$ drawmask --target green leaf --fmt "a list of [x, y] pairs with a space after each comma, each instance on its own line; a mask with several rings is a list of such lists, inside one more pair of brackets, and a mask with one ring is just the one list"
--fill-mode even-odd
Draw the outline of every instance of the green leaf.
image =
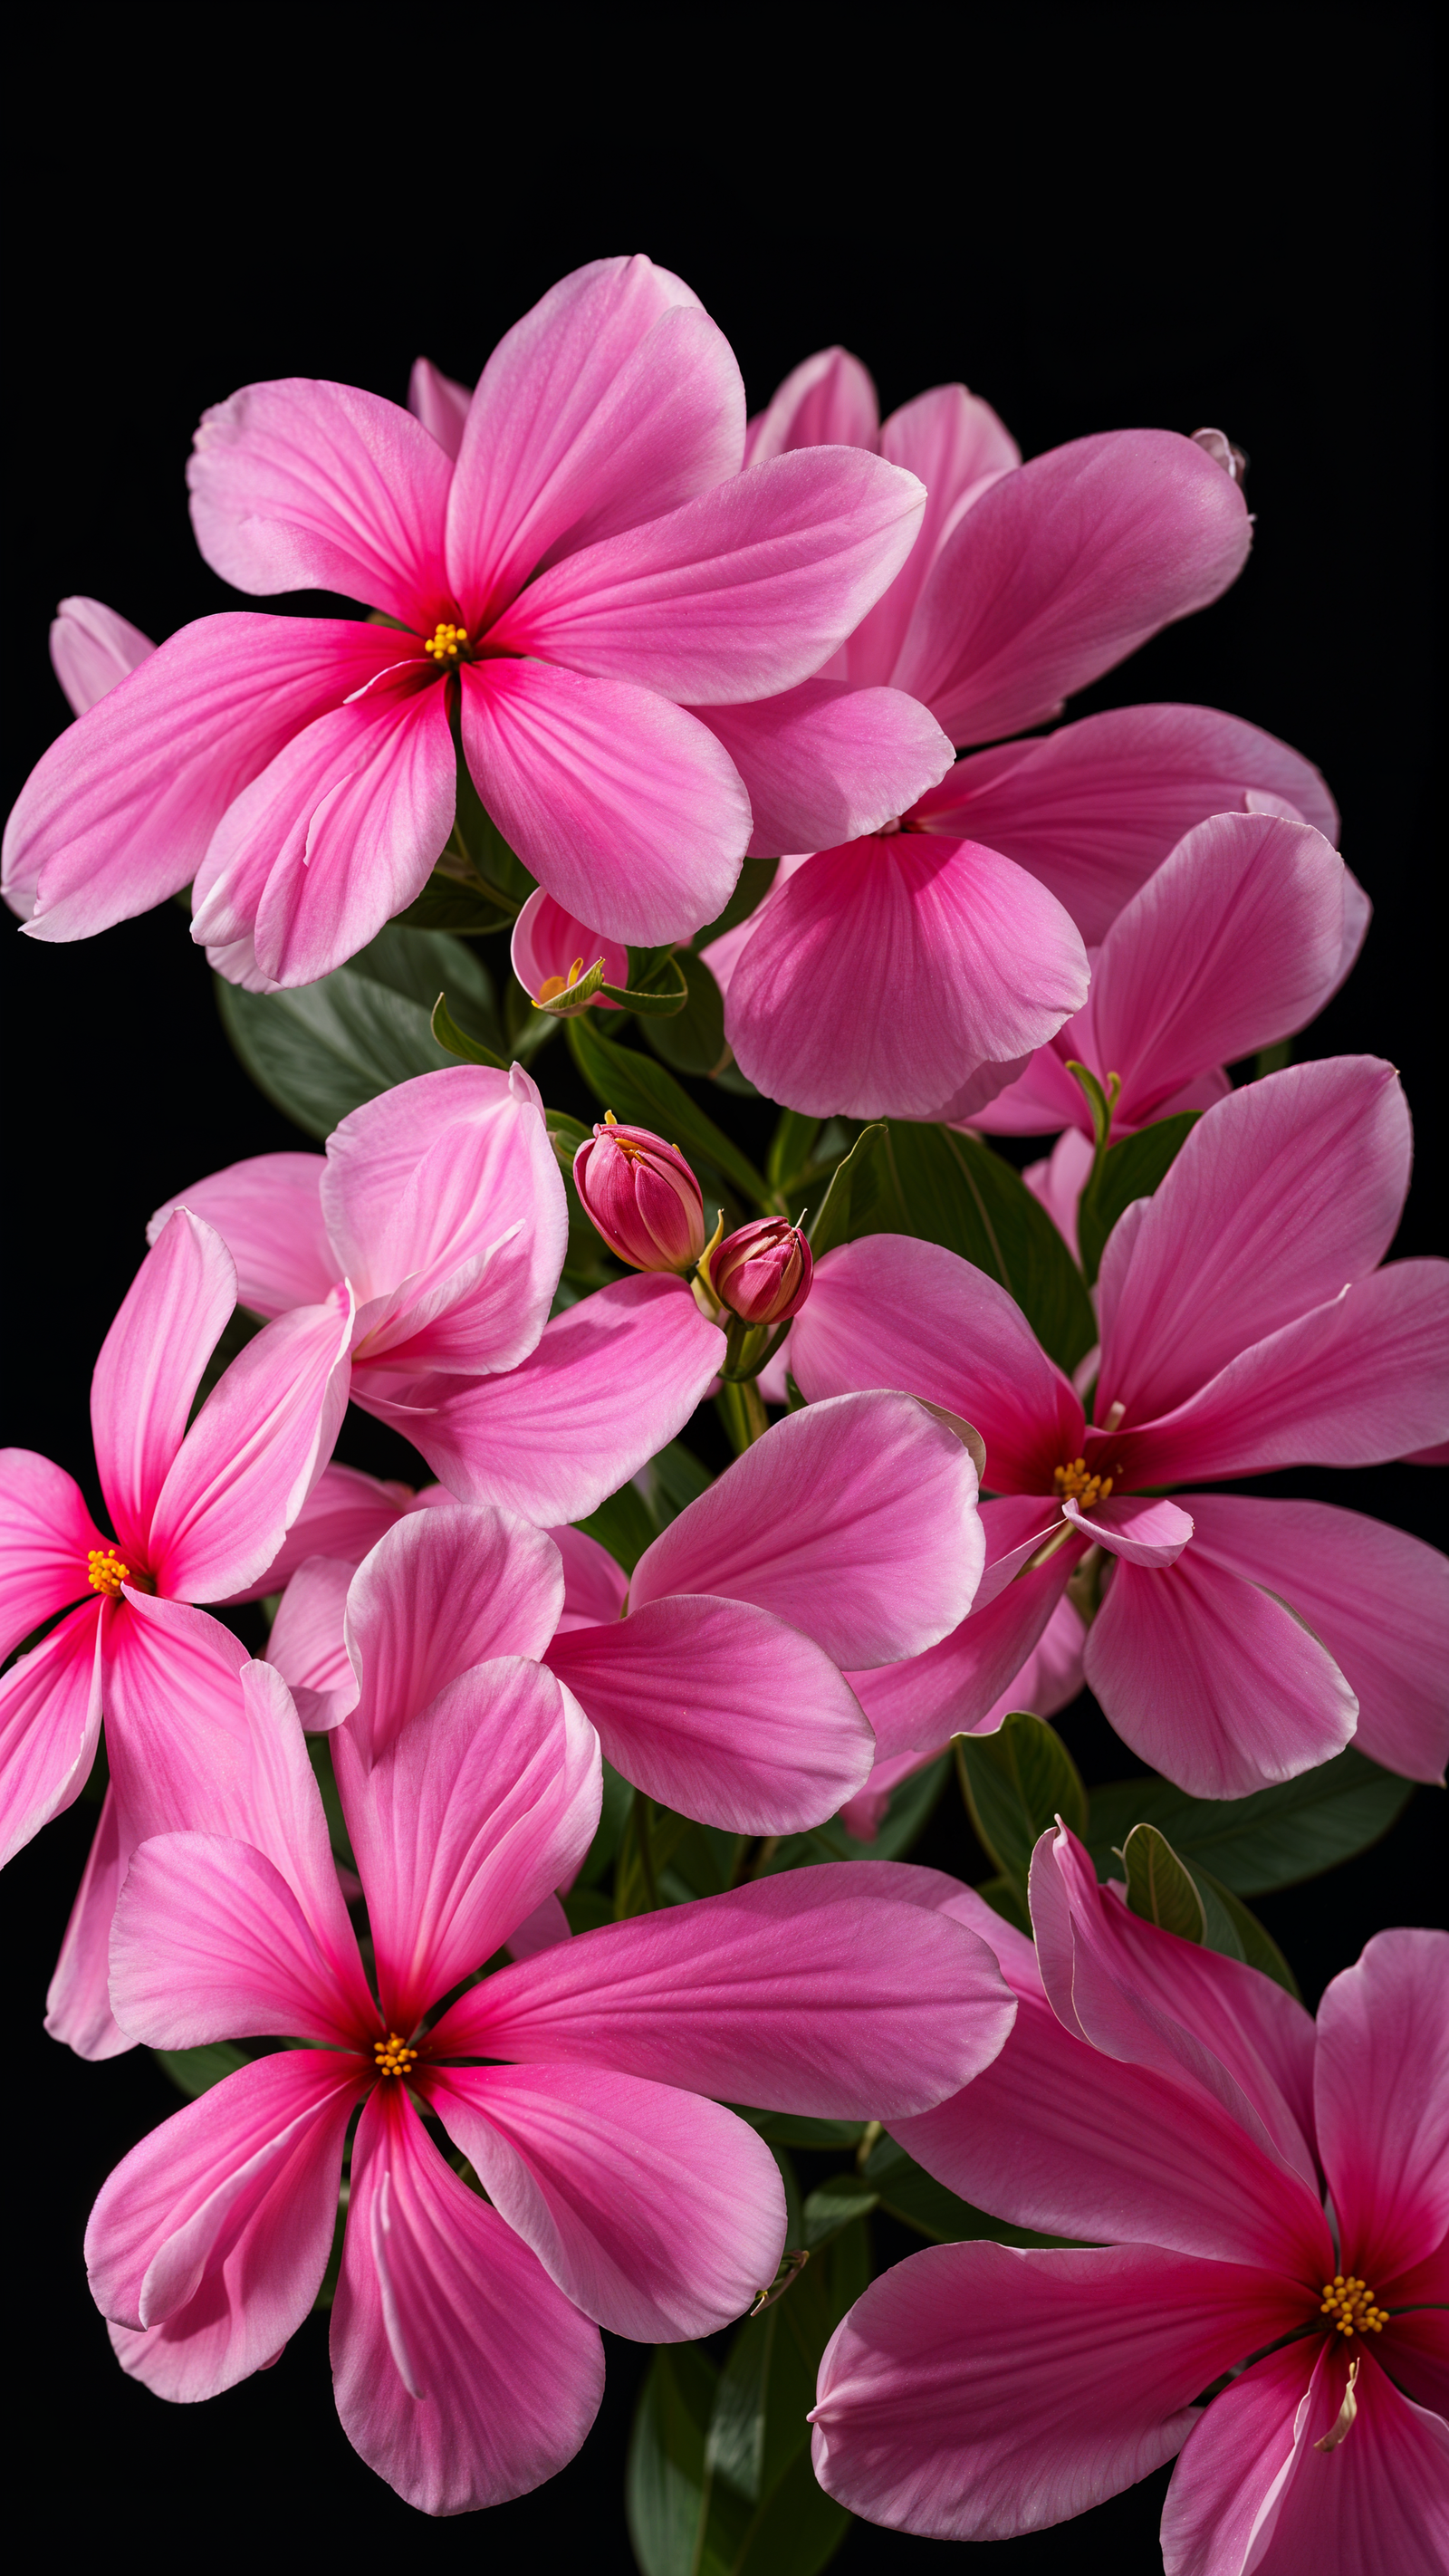
[[755, 1205], [767, 1206], [770, 1195], [766, 1182], [734, 1144], [699, 1110], [665, 1067], [649, 1055], [600, 1039], [587, 1016], [566, 1022], [568, 1043], [581, 1073], [601, 1105], [623, 1123], [643, 1126], [676, 1145], [681, 1152], [709, 1163]]
[[643, 1495], [632, 1479], [575, 1525], [600, 1542], [630, 1576], [639, 1558], [659, 1533], [659, 1527]]
[[772, 1138], [767, 1158], [767, 1177], [777, 1190], [798, 1176], [803, 1176], [811, 1160], [812, 1151], [823, 1123], [816, 1118], [785, 1109], [781, 1114]]
[[860, 2143], [866, 2124], [861, 2121], [846, 2121], [768, 2112], [736, 2104], [728, 2106], [770, 2142], [821, 2151], [843, 2148], [853, 2152]]
[[936, 2243], [985, 2239], [1025, 2247], [1063, 2246], [1077, 2241], [1015, 2227], [963, 2201], [918, 2165], [888, 2134], [877, 2141], [858, 2179], [876, 2190], [881, 2207]]
[[1031, 1854], [1041, 1833], [1053, 1824], [1058, 1814], [1079, 1835], [1086, 1834], [1087, 1795], [1068, 1750], [1053, 1727], [1032, 1713], [1012, 1712], [995, 1734], [959, 1735], [953, 1740], [965, 1797], [978, 1839], [1021, 1898], [1025, 1895]]
[[1203, 1899], [1191, 1874], [1156, 1827], [1143, 1823], [1133, 1827], [1121, 1852], [1128, 1907], [1139, 1917], [1190, 1942], [1204, 1944], [1208, 1926]]
[[1192, 1864], [1192, 1875], [1203, 1902], [1207, 1924], [1206, 1945], [1228, 1956], [1238, 1957], [1281, 1985], [1299, 2001], [1303, 1998], [1291, 1965], [1264, 1926], [1236, 1894], [1219, 1883], [1198, 1863]]
[[154, 2050], [150, 2053], [178, 2090], [190, 2098], [197, 2098], [250, 2061], [242, 2050], [230, 2043], [223, 2042], [179, 2051]]
[[396, 926], [446, 932], [461, 936], [484, 937], [510, 926], [516, 916], [514, 906], [498, 902], [480, 884], [462, 879], [449, 868], [438, 866], [416, 900], [394, 919]]
[[[644, 1034], [653, 1050], [676, 1071], [691, 1077], [710, 1077], [731, 1059], [724, 1032], [723, 997], [708, 964], [689, 950], [681, 950], [670, 962], [688, 990], [683, 1009], [676, 1010], [671, 1001], [669, 1016], [644, 1016]], [[643, 1016], [648, 1006], [638, 995], [630, 995], [630, 1006]]]
[[445, 994], [439, 993], [430, 1016], [431, 1031], [440, 1046], [450, 1055], [467, 1063], [502, 1070], [507, 1070], [505, 1059], [493, 1050], [467, 1035], [459, 1028], [448, 1010]]
[[694, 2576], [705, 2475], [705, 2445], [718, 2382], [716, 2367], [694, 2343], [657, 2347], [637, 2407], [627, 2460], [625, 2498], [630, 2539], [643, 2576]]
[[1184, 1112], [1160, 1121], [1112, 1145], [1101, 1155], [1078, 1205], [1078, 1239], [1087, 1282], [1095, 1283], [1108, 1236], [1130, 1202], [1154, 1194], [1201, 1112]]
[[636, 1484], [644, 1489], [657, 1528], [661, 1530], [712, 1485], [714, 1478], [710, 1472], [680, 1440], [669, 1442], [639, 1473]]
[[1141, 1821], [1154, 1823], [1195, 1871], [1200, 1861], [1223, 1887], [1239, 1896], [1250, 1896], [1301, 1881], [1333, 1867], [1382, 1838], [1413, 1794], [1414, 1784], [1384, 1771], [1352, 1745], [1326, 1764], [1238, 1800], [1198, 1801], [1156, 1777], [1110, 1783], [1093, 1791], [1087, 1840], [1101, 1877], [1117, 1874], [1111, 1851], [1122, 1846], [1131, 1827]]
[[867, 2216], [879, 2200], [878, 2190], [855, 2174], [841, 2173], [828, 2178], [826, 2182], [808, 2195], [803, 2206], [803, 2232], [805, 2246], [814, 2253], [856, 2219]]
[[1069, 1373], [1098, 1340], [1097, 1323], [1085, 1283], [1055, 1225], [1012, 1166], [975, 1136], [935, 1125], [889, 1120], [887, 1136], [852, 1200], [849, 1238], [876, 1232], [899, 1232], [944, 1245], [1000, 1282], [1021, 1308], [1045, 1349]]
[[867, 1169], [878, 1147], [885, 1141], [888, 1131], [883, 1121], [866, 1126], [836, 1167], [808, 1231], [813, 1259], [818, 1261], [827, 1252], [851, 1238], [853, 1210], [858, 1189], [872, 1178]]
[[901, 1782], [893, 1794], [875, 1839], [867, 1842], [849, 1834], [837, 1816], [818, 1828], [781, 1838], [771, 1848], [768, 1844], [753, 1874], [763, 1876], [815, 1863], [901, 1858], [923, 1831], [945, 1783], [951, 1756], [945, 1754]]
[[745, 858], [734, 891], [721, 914], [694, 935], [693, 945], [696, 952], [752, 915], [771, 888], [779, 865], [779, 859], [753, 859]]
[[1030, 1939], [1034, 1937], [1029, 1910], [1024, 1896], [1013, 1882], [1004, 1876], [997, 1876], [978, 1883], [975, 1891], [994, 1911]]

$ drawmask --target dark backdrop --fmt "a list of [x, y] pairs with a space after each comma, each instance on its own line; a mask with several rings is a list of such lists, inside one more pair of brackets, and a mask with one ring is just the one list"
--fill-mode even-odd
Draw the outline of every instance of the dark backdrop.
[[[687, 276], [735, 344], [754, 408], [810, 349], [841, 338], [873, 367], [885, 407], [956, 376], [993, 401], [1027, 452], [1120, 424], [1219, 425], [1248, 450], [1257, 545], [1238, 589], [1078, 699], [1074, 712], [1154, 696], [1218, 703], [1283, 735], [1323, 765], [1344, 810], [1344, 848], [1377, 906], [1367, 954], [1304, 1048], [1385, 1052], [1402, 1067], [1419, 1130], [1419, 1168], [1398, 1251], [1428, 1251], [1442, 1194], [1444, 974], [1427, 912], [1443, 864], [1431, 807], [1430, 188], [1428, 19], [1406, 9], [1018, 9], [1005, 25], [970, 10], [529, 13], [519, 37], [492, 11], [466, 30], [453, 12], [77, 10], [35, 29], [7, 140], [12, 556], [7, 588], [7, 800], [66, 717], [44, 650], [54, 601], [73, 589], [100, 596], [156, 637], [231, 599], [193, 550], [182, 473], [197, 414], [247, 380], [296, 372], [352, 380], [400, 400], [418, 351], [470, 382], [499, 334], [561, 272], [599, 253], [641, 247]], [[539, 2550], [627, 2569], [619, 2471], [640, 2356], [614, 2344], [602, 2421], [574, 2467], [540, 2495], [480, 2521], [425, 2527], [358, 2463], [334, 2422], [317, 2319], [276, 2369], [205, 2409], [168, 2410], [116, 2372], [80, 2272], [83, 2217], [109, 2165], [176, 2100], [144, 2053], [88, 2069], [39, 2032], [42, 1995], [94, 1814], [77, 1807], [17, 1860], [2, 1884], [11, 2096], [7, 2303], [21, 2376], [11, 2400], [12, 2455], [74, 2544], [114, 2540], [133, 2515], [159, 2549], [396, 2539], [430, 2565], [520, 2564]], [[299, 1140], [230, 1057], [182, 914], [172, 906], [79, 947], [0, 939], [7, 998], [8, 1439], [44, 1450], [89, 1482], [88, 1382], [95, 1351], [141, 1254], [147, 1211], [205, 1169]], [[1388, 1843], [1313, 1887], [1263, 1905], [1311, 1997], [1384, 1921], [1442, 1919], [1442, 1800], [1421, 1790]], [[1096, 2542], [1129, 2569], [1153, 2567], [1163, 2474], [1074, 2527], [971, 2554], [856, 2528], [837, 2564], [846, 2576], [940, 2564], [1063, 2570]], [[1432, 1536], [1431, 1470], [1291, 1480]], [[1067, 1723], [1089, 1779], [1128, 1767], [1089, 1707]]]

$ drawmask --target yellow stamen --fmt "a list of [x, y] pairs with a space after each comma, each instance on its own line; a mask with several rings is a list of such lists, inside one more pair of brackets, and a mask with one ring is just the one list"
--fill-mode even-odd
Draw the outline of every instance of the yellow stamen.
[[417, 2051], [408, 2045], [395, 2033], [390, 2033], [386, 2041], [374, 2041], [374, 2050], [379, 2074], [384, 2077], [405, 2075], [417, 2058]]
[[[539, 988], [537, 997], [538, 1003], [546, 1003], [571, 988], [580, 980], [583, 964], [582, 955], [571, 962], [566, 978], [554, 975], [545, 978]], [[608, 1123], [614, 1123], [611, 1116]]]
[[114, 1599], [119, 1597], [123, 1583], [130, 1578], [131, 1569], [119, 1557], [115, 1549], [109, 1548], [88, 1551], [88, 1581], [97, 1592]]
[[1059, 1501], [1076, 1500], [1082, 1509], [1089, 1510], [1100, 1501], [1105, 1501], [1112, 1492], [1114, 1479], [1111, 1475], [1088, 1474], [1083, 1456], [1055, 1468], [1053, 1472]]
[[1331, 2320], [1335, 2329], [1346, 2337], [1365, 2332], [1379, 2333], [1388, 2321], [1388, 2313], [1377, 2306], [1369, 2286], [1359, 2276], [1336, 2274], [1332, 2280], [1324, 2284], [1320, 2313]]
[[467, 646], [468, 635], [465, 627], [440, 619], [431, 638], [424, 639], [423, 649], [440, 666], [447, 662], [459, 660], [460, 648]]

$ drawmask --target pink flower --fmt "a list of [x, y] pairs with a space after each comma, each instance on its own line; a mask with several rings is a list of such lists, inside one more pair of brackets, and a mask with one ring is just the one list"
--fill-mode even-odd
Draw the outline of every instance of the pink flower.
[[48, 2029], [87, 2056], [107, 2056], [126, 2046], [106, 2003], [106, 1944], [117, 1887], [136, 1841], [170, 1827], [195, 1780], [217, 1779], [216, 1738], [234, 1732], [240, 1645], [218, 1622], [187, 1605], [241, 1594], [267, 1568], [330, 1451], [345, 1406], [348, 1299], [335, 1293], [301, 1307], [254, 1339], [222, 1376], [188, 1431], [188, 1417], [199, 1379], [236, 1302], [236, 1269], [221, 1239], [193, 1213], [178, 1209], [159, 1235], [107, 1335], [91, 1383], [96, 1467], [115, 1537], [96, 1529], [77, 1486], [61, 1468], [25, 1449], [0, 1452], [0, 1577], [4, 1654], [64, 1610], [65, 1614], [0, 1680], [0, 1862], [79, 1796], [92, 1765], [104, 1714], [111, 1783], [50, 1992]]
[[[785, 2233], [783, 2193], [770, 2150], [713, 2095], [833, 2117], [924, 2110], [990, 2063], [1015, 2012], [987, 1946], [940, 1911], [952, 1884], [924, 1871], [803, 1872], [563, 1942], [489, 1976], [433, 2016], [583, 1858], [600, 1811], [599, 1746], [567, 1691], [526, 1657], [507, 1653], [453, 1672], [425, 1623], [367, 1636], [357, 1710], [332, 1739], [337, 1782], [367, 1901], [378, 1985], [374, 1999], [340, 1895], [318, 1790], [286, 1688], [267, 1665], [246, 1667], [244, 1707], [274, 1794], [260, 1834], [246, 1841], [191, 1830], [151, 1841], [133, 1859], [113, 1936], [113, 1997], [129, 2032], [168, 2048], [281, 2032], [305, 2044], [254, 2060], [144, 2139], [104, 2185], [86, 2233], [90, 2280], [123, 2366], [165, 2397], [196, 2401], [274, 2360], [314, 2303], [334, 2235], [346, 2129], [360, 2109], [331, 2337], [342, 2426], [364, 2459], [424, 2512], [457, 2513], [525, 2492], [562, 2467], [582, 2442], [602, 2394], [601, 2326], [645, 2341], [705, 2334], [737, 2315], [773, 2276]], [[429, 2139], [419, 2113], [442, 2120], [488, 2195], [469, 2189]]]
[[1074, 2516], [1180, 2454], [1161, 2522], [1166, 2576], [1433, 2576], [1449, 2549], [1449, 1938], [1437, 1931], [1383, 1931], [1326, 1990], [1316, 2022], [1259, 1973], [1137, 1920], [1114, 1889], [1099, 1889], [1083, 1847], [1062, 1829], [1039, 1842], [1030, 1874], [1036, 1948], [965, 1892], [952, 1911], [988, 1933], [1019, 2003], [1011, 2039], [968, 2094], [891, 2130], [942, 2182], [1019, 2225], [1094, 2241], [1078, 2250], [1026, 2251], [977, 2241], [931, 2248], [875, 2281], [843, 2322], [821, 2363], [813, 2457], [822, 2485], [855, 2511], [896, 2528], [976, 2542], [1041, 2528]]
[[682, 1274], [693, 1270], [705, 1248], [706, 1231], [700, 1185], [680, 1150], [643, 1128], [619, 1124], [610, 1112], [574, 1153], [573, 1178], [582, 1207], [610, 1250], [621, 1260], [644, 1272]]
[[[575, 918], [540, 887], [525, 901], [512, 934], [511, 961], [516, 978], [535, 1001], [550, 1000], [602, 961], [604, 981], [625, 990], [629, 982], [628, 949]], [[616, 1013], [620, 1006], [601, 994], [594, 995], [591, 1006]]]
[[914, 476], [853, 450], [785, 457], [741, 474], [744, 399], [729, 346], [683, 283], [639, 258], [599, 261], [564, 279], [503, 339], [474, 393], [455, 457], [409, 412], [353, 387], [296, 379], [247, 387], [203, 418], [190, 471], [194, 528], [207, 563], [244, 592], [321, 588], [364, 600], [383, 622], [226, 614], [184, 628], [51, 748], [23, 792], [7, 833], [7, 877], [37, 888], [33, 934], [71, 940], [144, 909], [194, 878], [195, 936], [282, 985], [310, 982], [353, 953], [420, 891], [453, 826], [456, 784], [453, 720], [484, 805], [516, 853], [564, 907], [626, 941], [685, 937], [723, 908], [752, 830], [748, 794], [726, 749], [686, 707], [765, 698], [808, 678], [857, 622], [905, 560], [925, 502]]
[[[1083, 1689], [1085, 1631], [1082, 1617], [1066, 1597], [1059, 1599], [1029, 1656], [973, 1732], [995, 1733], [1010, 1712], [1026, 1711], [1048, 1719], [1069, 1705]], [[882, 1757], [874, 1765], [865, 1786], [844, 1806], [841, 1819], [849, 1835], [862, 1841], [875, 1840], [896, 1788], [950, 1749], [950, 1737], [934, 1745]]]
[[100, 601], [80, 595], [61, 600], [49, 634], [50, 655], [56, 676], [75, 716], [82, 715], [157, 650], [150, 638]]
[[813, 1266], [809, 1243], [800, 1228], [780, 1219], [764, 1219], [747, 1225], [725, 1238], [709, 1260], [709, 1281], [725, 1307], [751, 1325], [774, 1326], [794, 1315], [809, 1295]]
[[974, 1423], [985, 1442], [987, 1563], [970, 1620], [930, 1655], [855, 1683], [885, 1756], [979, 1727], [1044, 1628], [1073, 1570], [1094, 1547], [1106, 1590], [1086, 1642], [1085, 1677], [1117, 1731], [1147, 1762], [1196, 1796], [1232, 1797], [1324, 1762], [1353, 1735], [1372, 1758], [1411, 1778], [1438, 1779], [1449, 1743], [1442, 1675], [1449, 1655], [1449, 1563], [1430, 1547], [1355, 1512], [1315, 1503], [1196, 1491], [1165, 1501], [1160, 1488], [1311, 1463], [1348, 1468], [1389, 1460], [1441, 1437], [1449, 1420], [1449, 1264], [1417, 1259], [1380, 1268], [1407, 1193], [1411, 1148], [1408, 1110], [1392, 1066], [1346, 1057], [1292, 1068], [1233, 1093], [1203, 1114], [1154, 1197], [1129, 1207], [1106, 1245], [1098, 1291], [1102, 1341], [1090, 1424], [1077, 1392], [1038, 1345], [1019, 1308], [996, 1284], [940, 1246], [888, 1235], [863, 1238], [826, 1256], [791, 1334], [791, 1370], [809, 1400], [879, 1383], [904, 1387]]
[[223, 1236], [237, 1264], [241, 1300], [259, 1314], [274, 1316], [327, 1295], [345, 1276], [357, 1300], [350, 1371], [353, 1400], [403, 1431], [459, 1496], [502, 1502], [545, 1524], [588, 1513], [682, 1428], [718, 1366], [723, 1337], [671, 1280], [615, 1282], [548, 1322], [568, 1239], [564, 1191], [536, 1087], [524, 1072], [457, 1066], [402, 1083], [349, 1115], [329, 1139], [325, 1156], [286, 1153], [253, 1158], [199, 1182], [183, 1196]]

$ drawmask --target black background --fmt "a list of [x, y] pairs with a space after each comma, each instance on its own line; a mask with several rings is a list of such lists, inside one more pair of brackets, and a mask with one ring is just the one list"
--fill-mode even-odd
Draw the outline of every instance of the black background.
[[[1237, 590], [1079, 698], [1072, 712], [1152, 697], [1214, 702], [1280, 733], [1321, 764], [1343, 807], [1345, 851], [1377, 906], [1366, 957], [1300, 1051], [1387, 1053], [1402, 1069], [1418, 1125], [1418, 1173], [1397, 1251], [1431, 1251], [1443, 1169], [1444, 941], [1430, 927], [1444, 857], [1430, 794], [1438, 698], [1431, 661], [1431, 44], [1427, 14], [1397, 9], [1017, 9], [1005, 22], [968, 10], [524, 13], [521, 34], [502, 17], [319, 9], [196, 15], [157, 9], [33, 15], [7, 143], [12, 553], [6, 592], [7, 801], [66, 716], [44, 649], [56, 599], [93, 593], [157, 637], [231, 599], [193, 549], [182, 470], [198, 412], [249, 379], [296, 373], [348, 379], [400, 400], [418, 351], [470, 382], [497, 337], [560, 273], [599, 253], [640, 247], [686, 276], [733, 341], [755, 409], [800, 356], [841, 338], [872, 366], [885, 408], [954, 376], [994, 402], [1028, 454], [1097, 428], [1218, 424], [1250, 452], [1256, 550]], [[332, 2414], [322, 2321], [313, 2319], [276, 2369], [202, 2409], [168, 2409], [119, 2375], [82, 2282], [80, 2236], [105, 2171], [176, 2099], [144, 2053], [87, 2068], [40, 2033], [42, 1996], [95, 1812], [78, 1806], [16, 1860], [0, 1888], [6, 1972], [11, 2467], [71, 2543], [278, 2550], [396, 2540], [427, 2566], [560, 2560], [627, 2570], [621, 2462], [640, 2355], [613, 2343], [602, 2419], [575, 2465], [539, 2495], [480, 2519], [427, 2526], [356, 2461]], [[299, 1140], [232, 1060], [181, 911], [169, 907], [83, 946], [49, 947], [0, 932], [6, 988], [7, 1438], [54, 1455], [89, 1486], [88, 1382], [95, 1351], [140, 1257], [149, 1209], [205, 1170]], [[1422, 1790], [1387, 1843], [1312, 1887], [1261, 1905], [1311, 1999], [1383, 1922], [1443, 1919], [1442, 1801]], [[1127, 2570], [1153, 2567], [1164, 2473], [1071, 2527], [971, 2552], [854, 2528], [838, 2569], [1066, 2569], [1097, 2547]], [[1436, 1537], [1432, 1470], [1282, 1480]], [[1131, 1767], [1087, 1702], [1065, 1724], [1089, 1780]], [[959, 1824], [941, 1819], [927, 1852], [973, 1875]], [[547, 1095], [571, 1106], [553, 1053], [539, 1067]]]

